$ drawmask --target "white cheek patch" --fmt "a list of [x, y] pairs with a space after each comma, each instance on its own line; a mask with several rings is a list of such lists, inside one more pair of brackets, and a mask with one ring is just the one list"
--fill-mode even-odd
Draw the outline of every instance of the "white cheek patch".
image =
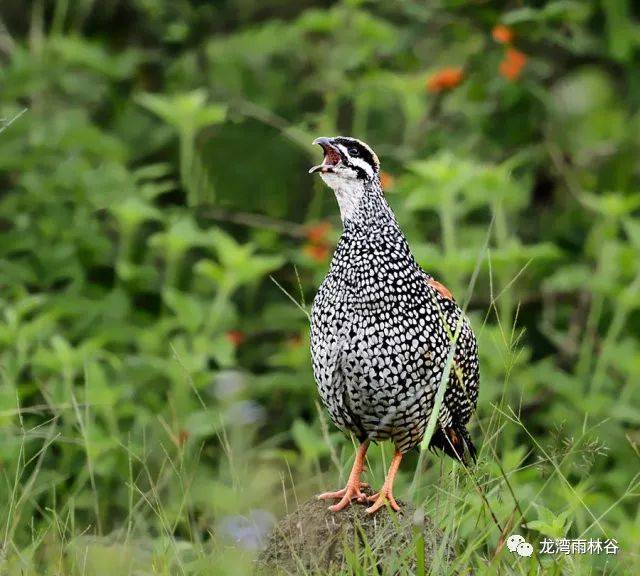
[[343, 145], [338, 143], [334, 143], [344, 156], [349, 157], [349, 155], [347, 151], [347, 148]]
[[357, 166], [364, 170], [368, 177], [372, 178], [374, 174], [372, 168], [368, 162], [363, 159], [359, 158], [350, 157], [350, 163], [355, 166]]
[[[343, 145], [338, 143], [337, 146], [343, 155], [347, 157], [351, 165], [356, 166], [362, 169], [366, 173], [368, 178], [372, 178], [374, 176], [374, 172], [372, 167], [368, 162], [361, 158], [351, 156], [348, 152], [348, 148]], [[357, 174], [354, 170], [354, 174], [357, 178]]]

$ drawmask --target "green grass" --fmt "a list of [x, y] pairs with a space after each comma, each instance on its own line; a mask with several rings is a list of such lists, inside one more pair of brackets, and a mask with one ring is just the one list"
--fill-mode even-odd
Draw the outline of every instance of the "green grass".
[[[111, 493], [101, 493], [96, 482], [93, 424], [96, 406], [79, 402], [73, 393], [69, 404], [60, 405], [48, 401], [40, 407], [14, 409], [18, 424], [12, 434], [18, 448], [15, 469], [4, 470], [8, 497], [3, 534], [4, 566], [7, 574], [168, 574], [249, 573], [256, 552], [239, 545], [211, 518], [191, 514], [207, 501], [216, 515], [249, 515], [251, 510], [265, 509], [277, 516], [292, 509], [318, 491], [344, 481], [353, 457], [353, 448], [331, 429], [321, 408], [314, 427], [300, 423], [296, 439], [301, 455], [277, 449], [278, 439], [256, 437], [254, 427], [240, 425], [204, 399], [192, 385], [192, 378], [177, 352], [172, 360], [184, 373], [184, 393], [201, 406], [216, 429], [212, 442], [223, 451], [216, 468], [209, 466], [206, 443], [179, 438], [161, 415], [148, 425], [113, 438], [115, 456], [124, 459], [128, 473], [115, 481], [115, 491], [126, 505], [126, 513], [116, 524], [101, 514], [100, 503], [109, 501]], [[586, 418], [580, 434], [572, 438], [561, 437], [561, 430], [549, 431], [558, 442], [540, 443], [543, 436], [528, 429], [517, 409], [508, 403], [511, 366], [517, 365], [523, 351], [515, 330], [503, 328], [494, 334], [506, 374], [496, 402], [488, 405], [482, 401], [473, 432], [480, 447], [478, 463], [468, 469], [427, 452], [404, 463], [397, 487], [397, 495], [412, 502], [445, 531], [442, 552], [449, 543], [458, 550], [453, 563], [440, 556], [421, 573], [454, 574], [471, 568], [476, 573], [634, 573], [638, 561], [623, 551], [613, 564], [608, 557], [572, 556], [517, 558], [504, 547], [505, 537], [518, 532], [535, 544], [545, 535], [558, 538], [571, 534], [581, 538], [611, 536], [632, 547], [620, 525], [610, 520], [612, 513], [637, 494], [640, 478], [636, 473], [622, 494], [604, 510], [595, 508], [586, 483], [576, 480], [574, 470], [589, 469], [607, 453], [605, 447], [594, 439], [605, 422], [590, 424]], [[56, 488], [69, 480], [62, 469], [47, 471], [41, 466], [61, 444], [75, 443], [84, 468], [59, 503]], [[356, 544], [343, 574], [365, 574], [381, 568], [369, 547]], [[390, 458], [390, 447], [383, 445], [369, 450], [367, 480], [374, 486], [381, 483]], [[405, 573], [397, 556], [391, 552], [382, 573]], [[35, 412], [44, 416], [42, 425], [26, 428], [23, 420]], [[519, 441], [507, 454], [499, 447], [505, 437]], [[37, 504], [48, 490], [52, 505], [42, 508]], [[488, 327], [478, 324], [479, 341], [484, 342]], [[553, 502], [564, 504], [555, 512], [548, 511]], [[19, 526], [28, 526], [28, 537], [20, 534]]]
[[[2, 2], [0, 14], [0, 575], [243, 574], [252, 570], [258, 536], [312, 495], [343, 483], [353, 458], [354, 444], [332, 427], [318, 401], [308, 352], [308, 311], [340, 231], [336, 204], [327, 189], [306, 174], [319, 152], [309, 145], [317, 135], [353, 134], [372, 144], [382, 160], [388, 198], [420, 264], [448, 286], [465, 307], [478, 337], [482, 378], [478, 410], [470, 432], [479, 449], [478, 463], [468, 469], [427, 452], [406, 457], [397, 482], [397, 495], [425, 512], [457, 548], [453, 564], [441, 556], [423, 570], [432, 574], [634, 574], [640, 572], [639, 462], [640, 458], [640, 278], [638, 25], [630, 2], [550, 2], [504, 8], [495, 3], [320, 2], [57, 2]], [[517, 532], [536, 545], [543, 538], [617, 538], [620, 554], [516, 557], [505, 548], [504, 539]], [[491, 39], [497, 23], [510, 26], [527, 63], [515, 79], [500, 72], [508, 47]], [[388, 445], [370, 448], [367, 481], [380, 486], [392, 452]], [[461, 84], [436, 93], [424, 87], [444, 67], [462, 68]], [[343, 573], [373, 573], [373, 553], [359, 543]], [[393, 572], [403, 555], [389, 553], [384, 570]]]

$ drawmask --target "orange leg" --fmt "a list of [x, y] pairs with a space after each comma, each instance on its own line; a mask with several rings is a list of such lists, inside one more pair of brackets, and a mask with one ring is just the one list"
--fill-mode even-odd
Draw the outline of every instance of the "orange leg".
[[383, 486], [379, 492], [367, 498], [368, 501], [373, 502], [373, 505], [366, 509], [366, 513], [371, 514], [375, 512], [383, 506], [387, 500], [394, 511], [399, 511], [400, 507], [395, 500], [393, 496], [393, 485], [394, 479], [400, 465], [402, 457], [402, 452], [396, 451], [391, 463]]
[[360, 502], [366, 502], [366, 495], [360, 490], [368, 485], [359, 480], [364, 469], [365, 457], [369, 442], [365, 441], [360, 446], [357, 451], [354, 463], [345, 488], [334, 492], [326, 492], [317, 496], [318, 499], [335, 499], [340, 498], [339, 502], [329, 507], [329, 511], [336, 512], [341, 510], [349, 505], [352, 499], [356, 499]]

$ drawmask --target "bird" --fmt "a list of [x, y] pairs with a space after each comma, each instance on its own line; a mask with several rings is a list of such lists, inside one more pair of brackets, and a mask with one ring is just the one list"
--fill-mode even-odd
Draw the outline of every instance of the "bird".
[[[440, 451], [465, 465], [476, 459], [476, 450], [466, 426], [476, 408], [480, 381], [477, 341], [467, 318], [448, 289], [419, 266], [382, 190], [379, 159], [370, 146], [352, 136], [318, 137], [314, 142], [323, 149], [323, 161], [308, 172], [318, 174], [336, 197], [343, 226], [328, 271], [315, 296], [311, 312], [310, 342], [312, 366], [320, 397], [334, 425], [360, 442], [345, 489], [318, 494], [321, 500], [339, 500], [328, 509], [338, 512], [355, 501], [370, 505], [365, 512], [372, 514], [387, 504], [395, 511], [401, 510], [393, 494], [393, 482], [404, 454], [419, 445], [423, 439], [450, 351], [453, 361], [429, 447]], [[367, 450], [371, 442], [393, 441], [395, 452], [381, 489], [370, 497], [362, 490], [369, 486], [361, 481]]]

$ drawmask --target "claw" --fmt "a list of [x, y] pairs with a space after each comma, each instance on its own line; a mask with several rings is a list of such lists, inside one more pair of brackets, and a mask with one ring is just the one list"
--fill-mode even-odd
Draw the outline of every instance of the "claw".
[[335, 499], [340, 499], [339, 502], [329, 507], [329, 511], [336, 512], [342, 510], [350, 504], [353, 499], [362, 503], [366, 502], [367, 495], [362, 492], [362, 488], [367, 488], [369, 484], [359, 481], [364, 467], [364, 460], [368, 446], [368, 442], [363, 442], [358, 449], [356, 456], [346, 487], [338, 491], [326, 492], [318, 495], [317, 498], [322, 500]]
[[363, 504], [366, 500], [366, 495], [356, 488], [351, 489], [347, 488], [340, 501], [333, 505], [327, 508], [332, 512], [337, 512], [344, 509], [350, 504], [353, 499]]
[[351, 493], [351, 498], [359, 501], [363, 501], [368, 497], [362, 491], [363, 488], [367, 488], [369, 487], [368, 483], [363, 482], [359, 482], [359, 486], [348, 486], [344, 488], [337, 491], [327, 492], [317, 495], [316, 498], [324, 500], [331, 499], [341, 499], [346, 495], [348, 491]]
[[385, 505], [387, 501], [391, 507], [395, 512], [400, 511], [400, 507], [395, 500], [391, 491], [387, 491], [383, 492], [382, 491], [372, 496], [366, 498], [368, 502], [373, 502], [373, 505], [367, 508], [365, 511], [367, 514], [371, 514], [375, 512]]
[[368, 507], [365, 512], [368, 514], [372, 514], [376, 512], [388, 502], [392, 509], [396, 511], [400, 511], [400, 507], [395, 500], [393, 493], [393, 482], [401, 461], [402, 455], [400, 452], [396, 452], [392, 461], [386, 478], [383, 486], [379, 492], [366, 498], [368, 502], [373, 502], [372, 506]]

